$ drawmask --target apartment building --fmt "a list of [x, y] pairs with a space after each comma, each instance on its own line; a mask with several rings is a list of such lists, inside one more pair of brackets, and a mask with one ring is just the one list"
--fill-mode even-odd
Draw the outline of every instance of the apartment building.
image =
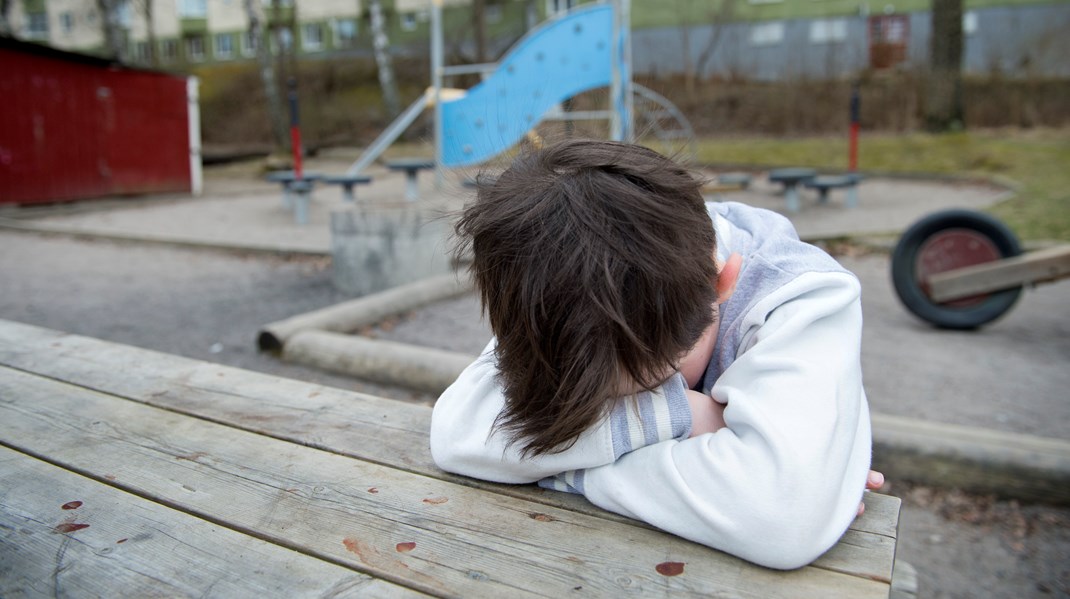
[[[926, 64], [930, 32], [929, 0], [631, 0], [635, 73], [673, 73], [695, 63], [702, 65], [700, 76], [742, 76], [760, 79], [795, 77], [842, 77], [866, 68], [917, 67]], [[252, 60], [257, 42], [249, 33], [249, 7], [271, 30], [270, 43], [303, 56], [371, 53], [367, 0], [110, 0], [116, 7], [111, 17], [122, 34], [117, 46], [125, 62], [178, 69], [203, 63]], [[964, 0], [965, 70], [971, 72], [1029, 73], [1050, 76], [1070, 76], [1070, 36], [1070, 0]], [[95, 0], [11, 0], [7, 19], [16, 37], [76, 51], [108, 55], [103, 17]], [[492, 48], [497, 51], [549, 16], [592, 0], [484, 0], [484, 26]], [[430, 0], [381, 0], [387, 33], [395, 51], [426, 52], [430, 29]], [[473, 35], [472, 0], [443, 0], [447, 44], [470, 50]]]
[[[359, 0], [113, 0], [114, 8], [110, 17], [121, 37], [118, 47], [121, 58], [126, 62], [173, 67], [202, 63], [252, 59], [257, 41], [250, 35], [248, 10], [252, 9], [271, 32], [269, 39], [273, 46], [304, 55], [371, 49], [367, 1]], [[12, 0], [6, 20], [16, 38], [43, 43], [60, 49], [105, 55], [110, 54], [105, 34], [107, 17], [94, 1], [86, 0]], [[532, 20], [531, 6], [538, 6], [535, 19], [565, 8], [566, 0], [486, 0], [484, 14], [489, 36], [511, 35], [515, 39]], [[389, 40], [402, 47], [429, 39], [430, 0], [382, 0]], [[471, 0], [444, 0], [447, 31], [471, 27]]]

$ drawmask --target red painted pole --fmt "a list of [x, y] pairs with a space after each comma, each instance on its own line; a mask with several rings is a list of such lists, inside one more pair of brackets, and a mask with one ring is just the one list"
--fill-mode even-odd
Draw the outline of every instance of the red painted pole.
[[294, 174], [297, 180], [303, 179], [302, 168], [302, 152], [299, 119], [297, 93], [296, 89], [297, 85], [295, 77], [288, 80], [289, 93], [290, 125], [291, 145], [293, 157], [294, 169]]
[[850, 102], [849, 164], [849, 172], [856, 172], [857, 168], [858, 150], [858, 138], [860, 127], [860, 97], [858, 84], [853, 84]]

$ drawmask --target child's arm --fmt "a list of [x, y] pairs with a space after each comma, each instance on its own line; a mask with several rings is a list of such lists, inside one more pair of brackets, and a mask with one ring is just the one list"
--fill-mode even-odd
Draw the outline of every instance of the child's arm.
[[711, 397], [700, 392], [689, 389], [686, 393], [691, 412], [692, 424], [690, 436], [694, 437], [702, 434], [715, 432], [726, 426], [724, 419], [725, 406]]
[[868, 410], [861, 383], [860, 359], [861, 317], [858, 281], [846, 274], [811, 273], [802, 276], [759, 303], [744, 317], [743, 330], [751, 331], [737, 359], [715, 383], [711, 395], [724, 405], [726, 428], [714, 434], [642, 447], [607, 465], [558, 477], [600, 507], [650, 523], [664, 530], [769, 567], [786, 569], [800, 567], [814, 560], [838, 540], [857, 513], [869, 467], [871, 436]]
[[644, 392], [618, 401], [604, 420], [581, 435], [573, 446], [559, 453], [525, 457], [521, 455], [521, 443], [514, 443], [495, 425], [506, 404], [494, 358], [492, 341], [477, 360], [439, 397], [433, 412], [430, 434], [431, 455], [438, 466], [447, 471], [492, 481], [510, 483], [530, 483], [564, 472], [609, 464], [624, 454], [637, 448], [666, 440], [687, 438], [691, 429], [691, 417], [684, 378], [677, 373], [652, 393]]

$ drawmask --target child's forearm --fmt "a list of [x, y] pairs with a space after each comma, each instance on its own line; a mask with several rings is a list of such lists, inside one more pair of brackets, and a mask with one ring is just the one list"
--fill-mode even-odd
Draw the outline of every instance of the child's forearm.
[[514, 442], [497, 426], [505, 401], [494, 360], [493, 343], [482, 354], [437, 401], [433, 414], [430, 435], [432, 457], [440, 468], [455, 473], [498, 482], [517, 483], [534, 482], [563, 472], [600, 466], [611, 463], [627, 452], [664, 440], [687, 438], [691, 428], [691, 416], [683, 378], [678, 375], [672, 377], [653, 393], [645, 392], [618, 400], [606, 418], [580, 436], [574, 445], [560, 452], [535, 456], [523, 456], [522, 441]]

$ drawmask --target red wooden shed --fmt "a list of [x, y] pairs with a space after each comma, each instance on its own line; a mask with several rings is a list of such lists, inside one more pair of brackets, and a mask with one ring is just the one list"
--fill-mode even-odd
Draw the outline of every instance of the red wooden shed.
[[107, 196], [170, 192], [201, 192], [200, 137], [196, 78], [134, 68], [111, 61], [0, 37], [0, 98], [4, 98], [4, 110], [0, 111], [0, 204], [28, 204], [65, 201]]

